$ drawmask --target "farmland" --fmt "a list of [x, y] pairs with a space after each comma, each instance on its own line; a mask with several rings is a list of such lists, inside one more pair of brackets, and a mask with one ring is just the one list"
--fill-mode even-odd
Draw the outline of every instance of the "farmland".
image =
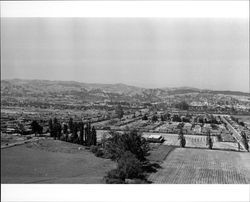
[[171, 152], [161, 165], [161, 169], [158, 170], [158, 172], [151, 174], [149, 178], [153, 183], [176, 184], [238, 184], [248, 184], [250, 181], [250, 155], [247, 153], [243, 153], [228, 151], [211, 150], [190, 148], [177, 148]]
[[[40, 81], [29, 81], [14, 80], [3, 82], [1, 104], [1, 131], [2, 183], [102, 183], [103, 176], [115, 166], [114, 162], [102, 158], [98, 158], [86, 149], [90, 146], [87, 140], [88, 135], [95, 137], [95, 143], [91, 144], [102, 148], [102, 138], [108, 135], [110, 130], [123, 133], [135, 130], [150, 142], [149, 136], [159, 135], [162, 142], [150, 143], [150, 153], [148, 160], [160, 165], [157, 172], [149, 175], [149, 179], [154, 183], [249, 183], [249, 154], [245, 152], [247, 148], [243, 141], [243, 136], [248, 141], [250, 137], [249, 113], [250, 105], [249, 99], [243, 99], [244, 94], [238, 97], [233, 97], [226, 94], [219, 94], [211, 91], [167, 89], [144, 89], [123, 85], [105, 85]], [[177, 134], [183, 134], [186, 141], [186, 148], [180, 148], [180, 141]], [[208, 136], [213, 140], [213, 150], [207, 150], [208, 146], [206, 141]], [[40, 125], [41, 130], [37, 134], [34, 125]], [[235, 130], [239, 138], [240, 148], [235, 137]]]
[[[246, 152], [238, 152], [238, 145], [234, 142], [223, 142], [217, 141], [217, 137], [213, 137], [214, 144], [213, 145], [213, 150], [207, 149], [205, 136], [189, 135], [186, 136], [186, 148], [180, 148], [179, 145], [178, 136], [174, 134], [160, 134], [164, 137], [165, 141], [162, 146], [153, 149], [149, 158], [153, 161], [160, 162], [161, 167], [157, 172], [150, 175], [148, 179], [154, 183], [175, 184], [245, 184], [250, 182], [250, 155]], [[145, 133], [144, 136], [147, 137], [151, 133]]]

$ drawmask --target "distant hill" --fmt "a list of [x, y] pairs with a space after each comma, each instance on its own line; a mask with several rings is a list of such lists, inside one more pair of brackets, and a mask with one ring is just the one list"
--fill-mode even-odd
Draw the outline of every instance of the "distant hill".
[[146, 101], [150, 102], [159, 101], [165, 98], [170, 95], [186, 94], [191, 93], [203, 93], [231, 95], [244, 96], [249, 96], [249, 93], [240, 92], [236, 91], [222, 91], [202, 90], [195, 88], [184, 87], [178, 88], [161, 88], [149, 89], [137, 87], [119, 83], [117, 84], [106, 84], [88, 83], [84, 83], [72, 81], [60, 81], [38, 80], [32, 80], [12, 79], [10, 80], [1, 80], [1, 96], [25, 97], [29, 96], [36, 97], [40, 97], [44, 99], [48, 96], [74, 96], [78, 99], [86, 101], [96, 101], [100, 100], [109, 99], [117, 101], [138, 101], [142, 102]]

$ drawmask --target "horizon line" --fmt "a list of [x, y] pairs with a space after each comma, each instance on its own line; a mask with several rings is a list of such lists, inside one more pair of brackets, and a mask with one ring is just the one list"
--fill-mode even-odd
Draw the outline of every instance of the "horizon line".
[[228, 91], [233, 92], [249, 93], [250, 96], [250, 89], [249, 92], [246, 91], [236, 90], [222, 89], [224, 90], [215, 89], [201, 88], [190, 86], [176, 86], [168, 87], [170, 86], [156, 87], [145, 87], [137, 85], [130, 84], [124, 83], [106, 83], [90, 82], [86, 82], [74, 80], [59, 80], [41, 79], [35, 79], [17, 78], [4, 78], [6, 79], [1, 78], [1, 83], [2, 81], [11, 80], [18, 80], [35, 81], [43, 81], [60, 82], [72, 82], [84, 84], [92, 84], [101, 85], [125, 85], [127, 86], [140, 88], [145, 89], [165, 89], [170, 88], [168, 89], [173, 89], [177, 88], [178, 89], [183, 88], [196, 89], [202, 91]]

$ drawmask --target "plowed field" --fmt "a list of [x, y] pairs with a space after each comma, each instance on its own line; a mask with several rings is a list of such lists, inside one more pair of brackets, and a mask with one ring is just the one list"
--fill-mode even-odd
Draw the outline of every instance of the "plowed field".
[[163, 162], [158, 172], [154, 173], [149, 176], [149, 180], [155, 183], [178, 184], [246, 184], [250, 183], [250, 154], [245, 152], [224, 151], [218, 150], [199, 149], [187, 148], [176, 148], [171, 152]]

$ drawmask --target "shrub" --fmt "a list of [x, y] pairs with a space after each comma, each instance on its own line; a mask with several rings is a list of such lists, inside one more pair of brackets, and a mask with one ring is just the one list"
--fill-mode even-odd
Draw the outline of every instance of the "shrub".
[[117, 169], [114, 169], [108, 172], [106, 177], [110, 179], [113, 179], [111, 178], [116, 179], [122, 179], [125, 177], [123, 176], [122, 176], [120, 171], [118, 170], [120, 169], [115, 168]]
[[141, 173], [143, 172], [142, 168], [142, 164], [135, 156], [135, 155], [128, 151], [124, 153], [118, 161], [118, 170], [121, 176], [125, 178], [133, 179], [134, 178], [138, 178], [142, 177]]
[[66, 137], [67, 136], [63, 135], [59, 138], [61, 141], [66, 141]]
[[127, 179], [134, 179], [138, 178], [143, 179], [144, 177], [142, 173], [143, 173], [142, 164], [135, 156], [135, 155], [128, 151], [124, 153], [118, 161], [118, 165], [117, 168], [112, 170], [108, 172], [106, 177], [104, 178], [106, 183], [120, 183], [118, 184], [125, 183], [126, 178]]
[[90, 147], [90, 151], [95, 154], [95, 152], [96, 154], [99, 148], [98, 146], [93, 145]]
[[95, 155], [98, 157], [103, 157], [104, 155], [104, 154], [103, 150], [99, 148], [96, 152]]
[[125, 182], [125, 181], [120, 175], [120, 173], [118, 169], [114, 169], [110, 171], [106, 174], [108, 175], [104, 177], [105, 183], [110, 184], [124, 184]]
[[128, 184], [148, 184], [151, 182], [144, 179], [125, 179], [125, 183]]

